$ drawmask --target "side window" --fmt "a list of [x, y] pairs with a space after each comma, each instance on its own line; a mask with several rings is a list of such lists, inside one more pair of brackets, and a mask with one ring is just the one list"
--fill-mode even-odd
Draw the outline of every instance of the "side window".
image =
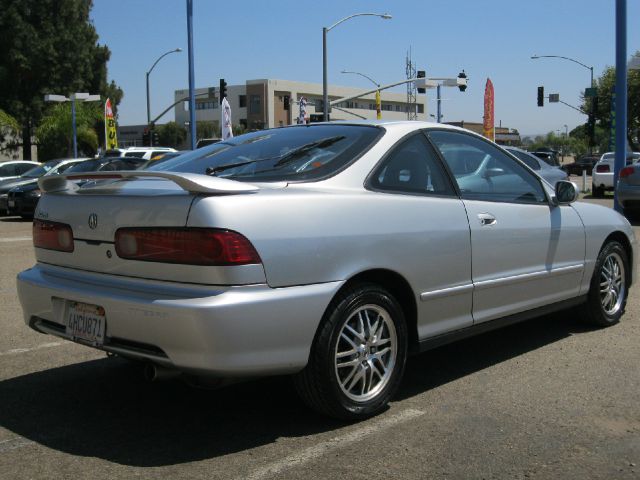
[[443, 195], [455, 195], [454, 191], [446, 173], [435, 152], [422, 134], [416, 134], [396, 146], [374, 173], [371, 182], [371, 186], [378, 190], [412, 193]]
[[501, 202], [528, 203], [546, 203], [547, 199], [542, 186], [538, 179], [520, 164], [497, 148], [485, 141], [470, 135], [456, 132], [438, 131], [431, 131], [428, 135], [442, 155], [454, 176], [462, 196], [466, 199]]
[[35, 165], [26, 163], [24, 164], [17, 164], [16, 167], [16, 173], [17, 175], [21, 175], [34, 167], [34, 166]]
[[11, 165], [2, 165], [4, 166], [0, 166], [0, 177], [7, 177], [16, 175], [15, 172], [15, 168]]

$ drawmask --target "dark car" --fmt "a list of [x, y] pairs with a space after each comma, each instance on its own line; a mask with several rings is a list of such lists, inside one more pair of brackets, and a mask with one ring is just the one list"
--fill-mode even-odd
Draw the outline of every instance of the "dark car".
[[[8, 193], [8, 206], [7, 210], [9, 215], [19, 215], [25, 218], [32, 217], [38, 202], [41, 196], [41, 192], [37, 180], [22, 184], [11, 189]], [[135, 170], [147, 162], [143, 159], [135, 157], [101, 157], [101, 158], [89, 160], [74, 164], [65, 171], [65, 175], [70, 175], [101, 171]]]
[[560, 163], [557, 157], [553, 152], [543, 151], [536, 151], [532, 152], [532, 154], [539, 158], [543, 160], [548, 164], [552, 166], [560, 166]]
[[594, 166], [600, 158], [599, 156], [592, 156], [586, 155], [579, 158], [575, 161], [571, 163], [562, 166], [562, 169], [566, 171], [570, 175], [582, 175], [582, 172], [586, 170], [587, 175], [591, 175]]

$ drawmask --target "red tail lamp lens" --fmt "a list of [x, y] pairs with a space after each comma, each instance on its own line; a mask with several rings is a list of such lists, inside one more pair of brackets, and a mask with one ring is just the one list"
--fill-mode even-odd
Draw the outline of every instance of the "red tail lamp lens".
[[249, 240], [237, 232], [214, 229], [186, 228], [121, 228], [116, 232], [115, 239], [116, 252], [121, 258], [145, 261], [195, 265], [224, 266], [255, 264], [261, 263], [260, 258]]
[[609, 165], [605, 164], [601, 165], [598, 165], [596, 168], [596, 172], [601, 173], [603, 173], [610, 172], [610, 168]]
[[629, 176], [633, 174], [634, 172], [634, 168], [630, 166], [629, 167], [625, 167], [620, 171], [619, 176], [620, 178], [624, 178]]
[[34, 246], [40, 248], [65, 252], [74, 252], [73, 232], [70, 226], [62, 223], [41, 220], [35, 219], [33, 223], [33, 238]]

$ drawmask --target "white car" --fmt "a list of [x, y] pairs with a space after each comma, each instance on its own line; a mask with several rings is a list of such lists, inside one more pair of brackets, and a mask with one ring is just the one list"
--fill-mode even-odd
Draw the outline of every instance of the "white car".
[[177, 150], [173, 148], [169, 147], [129, 147], [122, 150], [122, 156], [133, 156], [147, 160], [151, 160], [155, 156], [159, 154], [170, 152], [177, 152]]
[[[608, 152], [603, 154], [599, 161], [595, 165], [592, 172], [592, 195], [595, 197], [602, 197], [605, 191], [613, 191], [614, 187], [613, 183], [614, 171], [615, 152]], [[640, 152], [632, 152], [627, 155], [626, 166], [637, 162], [640, 160]]]
[[15, 178], [20, 176], [29, 170], [40, 164], [34, 161], [28, 161], [20, 160], [18, 161], [8, 161], [0, 162], [0, 180], [5, 180]]

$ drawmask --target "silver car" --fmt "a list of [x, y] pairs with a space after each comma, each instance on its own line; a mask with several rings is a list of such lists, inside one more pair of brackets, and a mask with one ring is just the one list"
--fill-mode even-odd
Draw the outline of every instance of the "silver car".
[[93, 180], [78, 188], [77, 178], [41, 178], [42, 197], [34, 219], [34, 241], [37, 264], [18, 275], [18, 291], [27, 324], [36, 330], [147, 363], [150, 376], [168, 376], [229, 378], [292, 374], [298, 391], [307, 404], [325, 414], [344, 419], [361, 419], [381, 412], [399, 386], [408, 354], [423, 351], [460, 338], [564, 308], [579, 306], [583, 320], [599, 326], [613, 325], [621, 319], [633, 277], [636, 241], [628, 220], [606, 207], [577, 202], [577, 187], [569, 182], [557, 182], [555, 189], [500, 147], [468, 131], [438, 124], [405, 121], [399, 122], [330, 123], [288, 127], [249, 133], [187, 153], [144, 171], [89, 174], [81, 178]]
[[559, 181], [569, 180], [568, 174], [560, 168], [549, 164], [540, 158], [524, 150], [514, 147], [503, 147], [509, 152], [520, 160], [553, 186]]

